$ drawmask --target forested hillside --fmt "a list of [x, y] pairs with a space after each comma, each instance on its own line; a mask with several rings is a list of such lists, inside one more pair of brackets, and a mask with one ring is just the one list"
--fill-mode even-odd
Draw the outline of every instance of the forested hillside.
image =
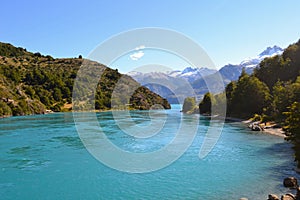
[[82, 59], [82, 57], [75, 58], [55, 59], [49, 55], [44, 56], [39, 53], [31, 53], [22, 48], [17, 48], [10, 44], [0, 43], [0, 117], [3, 116], [37, 114], [41, 114], [46, 112], [46, 110], [58, 111], [68, 111], [72, 109], [72, 93], [74, 81], [76, 77], [77, 72], [84, 61], [96, 65], [103, 70], [103, 74], [99, 81], [95, 97], [95, 109], [99, 109], [104, 110], [111, 109], [111, 95], [118, 81], [122, 77], [126, 82], [126, 87], [138, 88], [130, 98], [130, 102], [126, 102], [130, 107], [130, 109], [150, 109], [151, 106], [158, 104], [165, 108], [170, 108], [169, 102], [144, 87], [140, 87], [138, 83], [128, 76], [122, 75], [117, 71], [95, 62]]
[[[255, 69], [253, 74], [249, 75], [243, 72], [237, 81], [234, 81], [227, 85], [225, 93], [227, 98], [227, 116], [242, 118], [246, 119], [247, 118], [254, 117], [262, 122], [270, 121], [274, 121], [283, 127], [287, 135], [287, 139], [292, 141], [295, 145], [296, 159], [300, 161], [300, 39], [297, 43], [293, 44], [286, 48], [283, 54], [268, 58], [262, 61], [257, 69]], [[200, 113], [209, 112], [209, 110], [201, 110], [206, 102], [212, 102], [216, 105], [224, 103], [224, 99], [218, 98], [223, 94], [213, 95], [208, 95], [207, 93], [206, 97], [210, 97], [210, 100], [204, 99], [200, 104]], [[300, 167], [300, 162], [298, 162], [298, 167]]]

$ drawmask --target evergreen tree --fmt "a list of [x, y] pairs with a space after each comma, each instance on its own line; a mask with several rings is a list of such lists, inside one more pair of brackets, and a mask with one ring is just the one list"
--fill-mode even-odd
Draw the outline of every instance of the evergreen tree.
[[208, 92], [208, 93], [205, 94], [202, 101], [200, 102], [199, 107], [200, 114], [206, 114], [210, 115], [212, 110], [212, 105], [214, 101], [214, 98], [212, 94]]
[[242, 74], [237, 82], [236, 87], [233, 91], [230, 104], [229, 109], [234, 116], [243, 118], [246, 117], [250, 117], [254, 115], [255, 114], [262, 114], [263, 112], [263, 108], [267, 107], [269, 105], [270, 101], [270, 93], [268, 87], [262, 82], [257, 78], [249, 75], [245, 73], [246, 74]]
[[289, 111], [285, 113], [287, 116], [285, 122], [286, 125], [285, 128], [286, 133], [287, 131], [288, 137], [287, 139], [292, 141], [294, 143], [295, 155], [295, 160], [298, 161], [298, 167], [300, 167], [300, 102], [295, 102], [289, 107]]

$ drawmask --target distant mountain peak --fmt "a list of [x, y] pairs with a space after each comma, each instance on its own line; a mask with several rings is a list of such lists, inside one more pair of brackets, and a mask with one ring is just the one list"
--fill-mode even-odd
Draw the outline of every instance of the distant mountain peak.
[[[204, 94], [208, 91], [206, 81], [207, 80], [213, 81], [216, 76], [220, 76], [216, 74], [217, 70], [204, 67], [187, 66], [183, 69], [157, 73], [133, 73], [129, 74], [136, 80], [150, 89], [155, 92], [166, 98], [170, 101], [174, 103], [176, 98], [172, 92], [172, 94], [164, 89], [155, 85], [147, 84], [152, 82], [169, 83], [174, 86], [178, 88], [177, 92], [186, 97], [186, 93], [183, 94], [182, 88], [181, 86], [188, 81], [196, 91], [196, 94], [200, 95]], [[275, 45], [272, 47], [267, 47], [263, 52], [256, 56], [248, 58], [237, 64], [228, 64], [223, 67], [219, 70], [220, 75], [222, 76], [224, 80], [225, 85], [231, 81], [238, 79], [244, 67], [247, 73], [250, 75], [263, 59], [284, 53], [281, 47]], [[218, 86], [214, 86], [214, 92], [222, 92], [223, 87]], [[202, 77], [206, 77], [206, 80], [204, 78]]]
[[254, 68], [263, 60], [268, 57], [272, 57], [273, 56], [282, 54], [284, 50], [280, 47], [276, 45], [272, 46], [274, 47], [268, 47], [261, 53], [255, 57], [251, 57], [246, 59], [240, 63], [240, 66], [248, 68]]
[[260, 57], [265, 56], [271, 56], [275, 54], [279, 54], [280, 52], [280, 55], [283, 51], [284, 50], [280, 47], [276, 45], [272, 46], [274, 47], [269, 47], [261, 53], [259, 55]]
[[187, 67], [180, 73], [185, 74], [183, 73], [195, 72], [199, 70], [198, 68], [188, 67]]

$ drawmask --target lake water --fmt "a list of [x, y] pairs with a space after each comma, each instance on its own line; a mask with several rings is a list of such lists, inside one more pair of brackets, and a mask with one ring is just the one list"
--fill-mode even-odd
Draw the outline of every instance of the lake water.
[[[15, 117], [0, 119], [0, 199], [205, 199], [237, 199], [244, 197], [251, 199], [267, 199], [268, 193], [286, 193], [291, 191], [282, 187], [283, 178], [289, 176], [297, 176], [294, 171], [293, 153], [289, 144], [279, 137], [249, 131], [242, 125], [238, 123], [226, 123], [221, 136], [212, 151], [203, 159], [199, 159], [198, 155], [203, 138], [209, 124], [208, 120], [200, 117], [198, 132], [192, 144], [182, 156], [172, 164], [158, 171], [137, 174], [121, 172], [110, 168], [95, 159], [86, 149], [82, 143], [76, 131], [72, 113], [55, 113], [55, 114]], [[174, 129], [178, 128], [182, 115], [178, 106], [173, 106], [173, 110], [165, 111], [169, 119], [161, 133], [150, 138], [136, 140], [131, 136], [123, 133], [115, 124], [111, 112], [96, 113], [99, 121], [108, 138], [114, 143], [127, 151], [138, 152], [147, 152], [159, 149], [171, 141], [174, 136]], [[132, 111], [131, 115], [141, 126], [149, 124], [147, 111]], [[185, 119], [196, 117], [184, 115]], [[122, 119], [122, 112], [117, 116]]]

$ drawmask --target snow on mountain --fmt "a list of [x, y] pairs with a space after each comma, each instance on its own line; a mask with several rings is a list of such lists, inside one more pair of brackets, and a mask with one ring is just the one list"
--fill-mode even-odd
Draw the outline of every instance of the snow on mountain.
[[239, 64], [243, 67], [251, 67], [251, 68], [255, 67], [263, 60], [268, 57], [272, 57], [276, 55], [280, 55], [282, 54], [284, 50], [276, 45], [272, 47], [269, 47], [261, 53], [255, 57], [250, 58], [246, 59]]
[[268, 56], [266, 57], [274, 56], [280, 54], [282, 54], [284, 50], [284, 49], [281, 48], [281, 47], [274, 45], [276, 46], [270, 47], [269, 47], [264, 51], [260, 54], [259, 53], [259, 57], [261, 57]]
[[144, 74], [142, 72], [134, 71], [130, 71], [132, 72], [128, 72], [127, 75], [132, 77], [136, 76], [140, 76]]
[[272, 47], [269, 47], [257, 56], [248, 58], [244, 60], [239, 64], [233, 65], [234, 64], [230, 64], [226, 65], [219, 70], [220, 73], [226, 82], [231, 82], [229, 81], [237, 80], [242, 71], [243, 68], [245, 68], [246, 72], [249, 74], [251, 74], [256, 67], [258, 66], [261, 61], [268, 57], [272, 57], [276, 55], [280, 55], [282, 54], [284, 50], [276, 45]]
[[214, 73], [218, 71], [217, 70], [205, 68], [200, 68], [186, 67], [186, 68], [181, 71], [182, 70], [177, 70], [166, 72], [151, 72], [145, 73], [133, 71], [134, 72], [130, 72], [126, 75], [128, 75], [139, 81], [142, 79], [148, 78], [151, 77], [155, 79], [160, 78], [167, 78], [165, 79], [172, 78], [181, 78], [186, 80], [191, 83], [192, 82], [197, 79]]
[[[153, 72], [143, 73], [134, 71], [127, 74], [132, 77], [138, 81], [138, 82], [143, 83], [143, 79], [147, 79], [151, 78], [156, 79], [163, 78], [161, 79], [180, 78], [186, 80], [191, 83], [198, 79], [202, 79], [200, 78], [213, 74], [218, 71], [217, 70], [205, 68], [205, 67], [200, 68], [192, 67], [187, 67], [182, 70], [177, 70], [166, 72]], [[226, 65], [219, 70], [219, 71], [224, 77], [230, 81], [232, 80], [236, 80], [243, 68], [246, 68], [246, 72], [252, 73], [253, 69], [258, 66], [258, 65], [263, 59], [277, 55], [283, 54], [283, 48], [276, 46], [269, 47], [257, 56], [248, 58], [244, 60], [239, 64], [234, 64], [236, 65], [230, 64]]]
[[207, 76], [216, 72], [217, 72], [217, 70], [205, 68], [197, 68], [187, 67], [179, 74], [176, 77], [185, 79], [186, 80], [191, 83], [198, 79], [202, 77]]
[[181, 71], [180, 70], [176, 70], [174, 71], [168, 72], [167, 74], [172, 77], [176, 77], [180, 75], [181, 73]]
[[[172, 103], [176, 102], [179, 95], [182, 100], [189, 94], [185, 86], [187, 80], [191, 85], [197, 95], [201, 95], [205, 94], [208, 90], [206, 84], [207, 81], [211, 81], [213, 83], [217, 72], [219, 72], [223, 78], [225, 85], [229, 83], [230, 81], [237, 80], [241, 73], [243, 68], [245, 68], [247, 74], [251, 74], [263, 59], [277, 55], [283, 54], [283, 49], [275, 45], [274, 47], [269, 47], [257, 56], [248, 58], [244, 60], [238, 64], [228, 64], [223, 67], [218, 71], [213, 69], [203, 68], [199, 68], [187, 67], [182, 70], [177, 70], [166, 72], [153, 72], [147, 73], [137, 72], [133, 72], [127, 73], [137, 81], [143, 85], [144, 85], [154, 92], [155, 92], [166, 98]], [[217, 85], [212, 87], [218, 92], [221, 92], [222, 88]], [[171, 85], [171, 91], [177, 91], [176, 96], [171, 92], [165, 89]], [[162, 86], [158, 86], [157, 84], [150, 84], [152, 83], [158, 83]], [[204, 81], [203, 77], [206, 77]]]

